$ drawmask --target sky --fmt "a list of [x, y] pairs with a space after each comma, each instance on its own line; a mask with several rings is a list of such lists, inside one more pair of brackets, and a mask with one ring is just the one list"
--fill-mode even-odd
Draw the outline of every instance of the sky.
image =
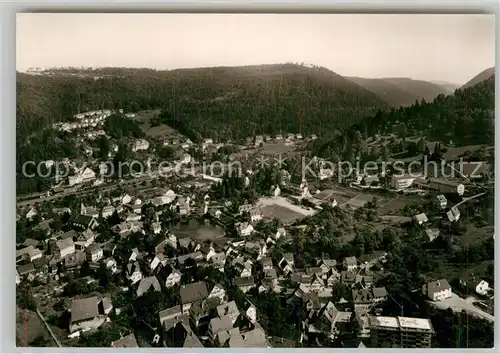
[[83, 66], [88, 67], [144, 67], [170, 70], [180, 68], [266, 64], [292, 62], [313, 64], [325, 67], [343, 76], [376, 77], [409, 77], [415, 79], [463, 84], [483, 70], [495, 64], [495, 30], [494, 15], [420, 15], [406, 14], [380, 15], [358, 14], [125, 14], [55, 14], [26, 13], [17, 15], [17, 37], [16, 64], [18, 72], [33, 67]]

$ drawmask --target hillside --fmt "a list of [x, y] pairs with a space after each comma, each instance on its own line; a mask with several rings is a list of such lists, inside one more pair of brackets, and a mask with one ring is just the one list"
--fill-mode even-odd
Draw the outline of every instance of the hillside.
[[492, 67], [483, 71], [474, 77], [461, 87], [463, 89], [471, 87], [472, 87], [478, 84], [483, 81], [487, 80], [495, 75], [495, 69], [496, 68]]
[[374, 79], [355, 77], [349, 77], [347, 78], [372, 92], [385, 101], [393, 107], [408, 106], [423, 99], [429, 101], [441, 94], [446, 94], [450, 93], [448, 89], [430, 82], [424, 81], [414, 80], [406, 78], [386, 78]]
[[365, 125], [362, 129], [367, 131], [369, 136], [377, 133], [388, 134], [394, 132], [395, 126], [403, 124], [408, 136], [415, 135], [426, 136], [428, 140], [433, 140], [447, 142], [451, 140], [457, 145], [494, 144], [494, 134], [495, 84], [493, 76], [467, 89], [457, 89], [453, 95], [440, 95], [430, 102], [416, 104], [389, 112], [380, 112], [372, 119], [363, 121], [361, 125]]
[[415, 103], [415, 100], [420, 99], [419, 97], [412, 94], [402, 89], [398, 86], [392, 83], [382, 79], [372, 79], [356, 77], [348, 77], [348, 79], [358, 84], [363, 87], [372, 92], [385, 101], [391, 106], [394, 107], [406, 106]]
[[[494, 120], [495, 92], [494, 77], [466, 90], [457, 89], [453, 95], [440, 95], [431, 102], [417, 102], [410, 106], [378, 112], [373, 116], [359, 121], [341, 133], [334, 132], [314, 142], [311, 154], [332, 161], [342, 160], [353, 161], [355, 156], [360, 156], [362, 161], [373, 161], [379, 159], [387, 160], [389, 155], [389, 149], [400, 152], [403, 147], [394, 143], [395, 136], [404, 137], [423, 137], [428, 141], [438, 141], [448, 144], [451, 140], [456, 147], [476, 145], [494, 146]], [[389, 140], [385, 144], [381, 141], [370, 147], [364, 143], [363, 137], [373, 137], [377, 135], [385, 137]]]
[[236, 67], [222, 67], [160, 71], [144, 69], [102, 69], [87, 75], [83, 69], [76, 71], [74, 75], [68, 75], [68, 69], [63, 74], [53, 70], [50, 75], [30, 75], [17, 73], [17, 120], [18, 138], [25, 137], [46, 127], [55, 122], [69, 120], [75, 112], [101, 108], [122, 108], [126, 111], [164, 108], [163, 120], [189, 132], [196, 132], [194, 138], [211, 137], [216, 139], [229, 138], [242, 138], [251, 134], [271, 133], [275, 130], [299, 132], [299, 111], [302, 116], [304, 133], [320, 133], [326, 130], [341, 127], [388, 105], [373, 93], [333, 72], [324, 68], [299, 66], [294, 64], [269, 65]]
[[443, 88], [447, 92], [445, 93], [452, 94], [456, 89], [460, 88], [460, 85], [452, 83], [445, 81], [433, 81], [431, 82]]
[[406, 78], [384, 78], [384, 80], [393, 84], [405, 91], [427, 101], [431, 101], [439, 95], [442, 94], [447, 94], [446, 90], [442, 87], [431, 82]]

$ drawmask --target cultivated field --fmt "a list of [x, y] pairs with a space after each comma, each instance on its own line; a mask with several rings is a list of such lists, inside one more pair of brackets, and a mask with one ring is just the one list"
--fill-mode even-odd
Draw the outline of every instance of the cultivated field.
[[183, 137], [181, 134], [172, 128], [166, 125], [151, 126], [150, 120], [156, 117], [160, 113], [159, 110], [151, 110], [147, 111], [141, 111], [136, 113], [136, 117], [134, 119], [139, 123], [142, 130], [150, 137], [162, 140], [165, 139], [179, 139]]
[[48, 331], [36, 313], [32, 311], [23, 309], [17, 308], [16, 319], [16, 346], [24, 347], [28, 347], [32, 341], [38, 338], [42, 337], [46, 342], [46, 347], [55, 347], [56, 345], [53, 340]]
[[313, 209], [311, 211], [300, 206], [295, 205], [290, 202], [285, 198], [281, 197], [276, 198], [259, 198], [258, 204], [265, 218], [270, 219], [276, 218], [285, 224], [289, 224], [306, 217], [312, 215], [317, 211]]

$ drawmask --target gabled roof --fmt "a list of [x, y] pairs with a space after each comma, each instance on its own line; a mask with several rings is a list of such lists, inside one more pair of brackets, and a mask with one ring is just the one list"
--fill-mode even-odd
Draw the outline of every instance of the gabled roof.
[[74, 300], [71, 305], [71, 323], [77, 322], [94, 318], [99, 315], [98, 308], [99, 299], [94, 295], [93, 297], [86, 298]]
[[205, 282], [201, 281], [202, 282], [190, 283], [192, 284], [183, 285], [180, 289], [180, 299], [182, 304], [186, 304], [205, 299], [208, 295], [208, 291], [207, 286]]
[[148, 291], [153, 287], [154, 291], [161, 291], [161, 287], [156, 276], [149, 276], [151, 277], [146, 277], [141, 279], [137, 290], [137, 295], [138, 297], [142, 295]]
[[231, 316], [227, 315], [223, 315], [223, 316], [210, 319], [209, 328], [213, 334], [216, 334], [222, 331], [225, 331], [230, 329], [233, 328], [233, 325]]

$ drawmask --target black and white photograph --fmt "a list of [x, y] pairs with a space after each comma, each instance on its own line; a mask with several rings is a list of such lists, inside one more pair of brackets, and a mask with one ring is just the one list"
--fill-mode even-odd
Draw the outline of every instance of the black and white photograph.
[[494, 287], [495, 15], [487, 14], [83, 13], [18, 13], [16, 15], [16, 347], [183, 348], [494, 348]]

